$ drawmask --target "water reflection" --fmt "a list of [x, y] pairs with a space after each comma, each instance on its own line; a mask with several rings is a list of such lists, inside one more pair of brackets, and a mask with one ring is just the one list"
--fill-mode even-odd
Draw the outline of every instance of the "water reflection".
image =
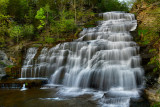
[[40, 89], [36, 88], [23, 91], [17, 90], [0, 90], [0, 106], [5, 107], [83, 107], [95, 107], [97, 106], [97, 102], [93, 100], [91, 100], [91, 95], [83, 95], [75, 97], [69, 97], [65, 96], [65, 97], [59, 94], [59, 88], [47, 88], [47, 86], [45, 90], [43, 86], [43, 89]]

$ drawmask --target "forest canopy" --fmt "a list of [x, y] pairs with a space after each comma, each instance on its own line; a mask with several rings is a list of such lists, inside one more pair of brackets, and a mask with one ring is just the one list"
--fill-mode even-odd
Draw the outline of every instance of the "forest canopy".
[[[6, 44], [16, 44], [23, 40], [29, 40], [27, 41], [34, 40], [43, 41], [51, 43], [55, 41], [58, 38], [65, 38], [61, 35], [68, 33], [74, 35], [79, 27], [80, 26], [87, 22], [97, 14], [97, 13], [111, 11], [128, 11], [128, 7], [126, 3], [124, 2], [120, 2], [117, 0], [0, 0], [0, 47], [5, 47]], [[4, 38], [9, 38], [9, 40], [8, 41]], [[9, 42], [12, 41], [12, 43]]]

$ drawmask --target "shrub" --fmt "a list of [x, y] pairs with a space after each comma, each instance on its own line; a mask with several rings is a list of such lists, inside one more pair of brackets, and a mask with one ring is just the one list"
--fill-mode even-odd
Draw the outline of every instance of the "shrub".
[[17, 43], [18, 43], [20, 38], [23, 37], [23, 28], [21, 26], [17, 25], [12, 27], [11, 26], [9, 33], [11, 38], [16, 39]]
[[55, 42], [55, 39], [50, 37], [45, 37], [45, 42], [51, 44]]
[[28, 38], [32, 38], [31, 37], [34, 33], [34, 26], [32, 25], [24, 25], [23, 28], [23, 33], [24, 37]]
[[3, 36], [1, 37], [0, 38], [0, 48], [4, 47], [5, 45], [5, 40]]
[[68, 32], [72, 31], [76, 29], [76, 26], [74, 22], [74, 19], [66, 19], [62, 20], [62, 21], [58, 23], [60, 33], [61, 32]]

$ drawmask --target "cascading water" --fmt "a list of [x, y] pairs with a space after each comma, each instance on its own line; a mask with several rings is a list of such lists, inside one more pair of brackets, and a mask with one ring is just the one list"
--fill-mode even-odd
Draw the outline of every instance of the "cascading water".
[[55, 84], [62, 84], [68, 87], [76, 87], [85, 89], [90, 88], [106, 92], [101, 100], [101, 102], [105, 104], [105, 106], [120, 107], [129, 107], [129, 102], [131, 97], [139, 97], [139, 89], [143, 87], [143, 70], [140, 65], [140, 57], [138, 53], [139, 49], [136, 43], [132, 41], [132, 37], [129, 31], [134, 31], [137, 26], [137, 22], [134, 15], [129, 13], [117, 12], [108, 12], [102, 14], [104, 21], [100, 21], [98, 26], [93, 28], [85, 29], [80, 33], [80, 38], [72, 42], [68, 42], [61, 44], [57, 45], [57, 46], [50, 49], [46, 48], [43, 48], [38, 58], [36, 63], [32, 63], [34, 57], [37, 51], [37, 48], [31, 48], [28, 50], [26, 58], [24, 62], [24, 66], [22, 68], [22, 78], [33, 77], [48, 77], [50, 83]]
[[32, 71], [33, 71], [34, 60], [33, 60], [37, 52], [37, 48], [29, 48], [27, 52], [26, 57], [24, 61], [24, 63], [21, 70], [21, 78], [32, 77], [33, 75]]

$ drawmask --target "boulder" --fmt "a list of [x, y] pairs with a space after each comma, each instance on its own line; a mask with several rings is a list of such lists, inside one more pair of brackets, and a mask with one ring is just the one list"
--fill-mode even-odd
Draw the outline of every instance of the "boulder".
[[0, 79], [1, 81], [2, 77], [6, 75], [5, 68], [6, 67], [9, 65], [13, 65], [12, 61], [9, 59], [4, 51], [0, 50]]

